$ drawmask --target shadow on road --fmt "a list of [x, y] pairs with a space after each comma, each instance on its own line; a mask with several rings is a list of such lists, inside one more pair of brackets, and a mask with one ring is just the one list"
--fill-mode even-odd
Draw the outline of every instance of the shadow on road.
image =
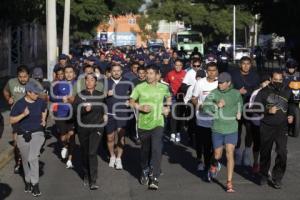
[[140, 147], [132, 144], [127, 144], [124, 149], [123, 160], [123, 164], [124, 170], [128, 171], [130, 174], [138, 180], [139, 180], [141, 174], [140, 159]]
[[8, 197], [9, 197], [12, 192], [12, 188], [7, 184], [3, 183], [0, 183], [0, 199], [3, 200]]

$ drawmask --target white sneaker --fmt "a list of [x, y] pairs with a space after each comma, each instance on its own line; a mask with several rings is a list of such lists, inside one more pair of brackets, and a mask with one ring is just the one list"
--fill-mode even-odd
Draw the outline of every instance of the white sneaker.
[[63, 147], [61, 151], [61, 155], [62, 159], [66, 159], [67, 158], [68, 150], [66, 147]]
[[198, 165], [197, 170], [200, 171], [204, 171], [204, 167], [205, 168], [203, 163], [201, 161]]
[[171, 142], [175, 142], [176, 138], [176, 137], [175, 133], [172, 133], [170, 139]]
[[251, 148], [245, 148], [244, 152], [243, 153], [243, 165], [246, 166], [252, 166], [251, 163], [251, 155], [252, 151]]
[[235, 165], [240, 166], [242, 165], [242, 162], [243, 154], [241, 149], [235, 149]]
[[177, 133], [176, 135], [175, 142], [178, 143], [182, 140], [181, 139], [180, 133]]
[[115, 166], [116, 161], [116, 157], [110, 157], [109, 166], [109, 167], [114, 168]]
[[68, 160], [66, 164], [66, 168], [69, 169], [73, 168], [73, 165], [71, 160]]
[[123, 169], [122, 162], [120, 158], [117, 158], [115, 163], [117, 171], [118, 170], [122, 170]]

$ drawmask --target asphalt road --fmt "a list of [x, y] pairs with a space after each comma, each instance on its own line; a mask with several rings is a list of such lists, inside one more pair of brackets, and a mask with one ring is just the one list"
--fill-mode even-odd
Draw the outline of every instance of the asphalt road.
[[[105, 150], [101, 147], [99, 151], [99, 177], [98, 182], [101, 188], [96, 191], [91, 191], [83, 186], [80, 176], [81, 171], [79, 157], [79, 151], [77, 146], [75, 161], [75, 169], [71, 170], [66, 169], [64, 164], [58, 156], [57, 141], [55, 137], [51, 137], [46, 142], [40, 161], [41, 168], [40, 187], [42, 195], [39, 199], [48, 200], [92, 200], [96, 199], [115, 200], [139, 200], [144, 199], [155, 200], [204, 199], [215, 200], [219, 199], [268, 200], [280, 199], [296, 200], [300, 200], [300, 138], [289, 138], [288, 151], [288, 166], [286, 174], [283, 181], [283, 188], [280, 190], [276, 190], [269, 186], [260, 186], [256, 184], [256, 179], [249, 173], [247, 169], [241, 169], [237, 168], [234, 177], [234, 182], [236, 193], [232, 194], [227, 194], [224, 190], [222, 185], [226, 183], [226, 167], [222, 166], [221, 173], [218, 175], [216, 183], [208, 183], [202, 180], [201, 173], [196, 171], [197, 164], [194, 150], [184, 145], [176, 145], [165, 141], [164, 152], [162, 167], [163, 174], [159, 180], [159, 191], [149, 191], [146, 187], [139, 184], [138, 179], [140, 174], [139, 161], [139, 147], [134, 145], [128, 140], [123, 159], [124, 170], [120, 171], [115, 170], [108, 167], [108, 159]], [[7, 166], [0, 171], [0, 199], [15, 200], [21, 199], [25, 200], [35, 198], [30, 194], [24, 193], [24, 184], [20, 175], [13, 174], [13, 169], [14, 163], [10, 162]]]

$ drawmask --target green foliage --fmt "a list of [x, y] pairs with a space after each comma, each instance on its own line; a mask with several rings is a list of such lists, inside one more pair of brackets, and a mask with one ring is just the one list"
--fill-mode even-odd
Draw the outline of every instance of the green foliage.
[[136, 14], [143, 3], [143, 0], [105, 0], [105, 2], [109, 9], [111, 13], [112, 14], [116, 16], [119, 15], [123, 15], [127, 13], [131, 13]]
[[[222, 40], [233, 34], [232, 33], [232, 5], [225, 5], [219, 2], [219, 3], [207, 1], [177, 0], [154, 0], [150, 6], [148, 10], [149, 18], [157, 21], [163, 19], [170, 21], [175, 21], [177, 20], [184, 21], [186, 25], [191, 25], [193, 30], [197, 30], [202, 31], [206, 41], [218, 40]], [[244, 10], [244, 7], [240, 6], [237, 10], [237, 30], [243, 30], [246, 26], [250, 24], [253, 19], [251, 13]]]
[[[71, 3], [70, 29], [70, 33], [73, 39], [75, 40], [92, 38], [95, 34], [95, 28], [99, 23], [99, 22], [107, 20], [109, 12], [108, 8], [103, 0], [72, 0]], [[63, 27], [64, 5], [65, 0], [57, 0], [58, 5], [57, 10], [58, 16], [58, 20], [60, 29], [61, 31]]]
[[12, 25], [20, 25], [27, 22], [35, 22], [33, 21], [39, 22], [43, 24], [45, 24], [45, 17], [46, 9], [45, 0], [1, 0], [0, 13], [0, 22]]
[[[146, 41], [149, 38], [155, 38], [157, 37], [156, 33], [158, 29], [158, 21], [151, 19], [147, 16], [145, 15], [141, 15], [137, 20], [137, 22], [141, 30], [139, 33], [141, 36], [142, 41]], [[149, 26], [151, 27], [149, 30]]]

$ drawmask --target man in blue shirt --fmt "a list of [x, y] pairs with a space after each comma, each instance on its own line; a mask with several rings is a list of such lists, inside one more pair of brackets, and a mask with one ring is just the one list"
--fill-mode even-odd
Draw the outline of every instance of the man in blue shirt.
[[[111, 69], [111, 77], [107, 81], [107, 95], [106, 102], [108, 110], [108, 122], [106, 127], [107, 137], [107, 143], [108, 149], [110, 153], [110, 158], [109, 167], [114, 167], [119, 170], [123, 169], [121, 158], [125, 141], [124, 135], [125, 133], [125, 129], [127, 125], [128, 115], [129, 109], [128, 111], [127, 105], [132, 87], [133, 84], [128, 80], [122, 77], [122, 69], [120, 65], [114, 64]], [[116, 151], [114, 147], [115, 145], [115, 135], [118, 135], [118, 139]], [[114, 153], [117, 152], [117, 154]]]
[[43, 130], [46, 125], [47, 107], [46, 102], [37, 96], [43, 91], [35, 82], [29, 81], [25, 87], [26, 95], [22, 98], [16, 102], [11, 111], [10, 118], [10, 123], [14, 125], [17, 133], [17, 145], [20, 150], [23, 165], [25, 180], [25, 192], [32, 192], [32, 196], [40, 196], [41, 194], [39, 187], [39, 160], [40, 150], [45, 140], [44, 134]]
[[68, 169], [73, 168], [72, 161], [72, 154], [75, 144], [74, 129], [74, 125], [72, 117], [72, 112], [70, 108], [72, 107], [69, 98], [72, 94], [72, 89], [75, 83], [75, 78], [76, 76], [75, 71], [72, 65], [67, 65], [64, 69], [64, 74], [65, 80], [58, 81], [53, 84], [53, 94], [51, 94], [51, 101], [55, 103], [53, 103], [53, 113], [56, 119], [55, 122], [58, 134], [59, 133], [62, 146], [61, 155], [62, 159], [66, 159], [68, 155], [68, 160], [66, 163]]

